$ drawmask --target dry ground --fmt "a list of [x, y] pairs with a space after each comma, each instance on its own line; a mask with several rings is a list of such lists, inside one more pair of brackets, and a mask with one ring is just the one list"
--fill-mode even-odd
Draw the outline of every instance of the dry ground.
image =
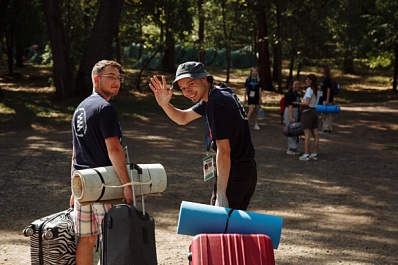
[[[261, 130], [251, 132], [256, 151], [259, 178], [257, 189], [248, 210], [284, 217], [280, 246], [275, 252], [276, 264], [398, 264], [398, 183], [397, 179], [398, 107], [398, 100], [385, 103], [357, 104], [342, 106], [341, 113], [333, 115], [334, 134], [321, 136], [319, 160], [304, 162], [286, 154], [287, 140], [281, 133], [279, 110], [267, 110], [266, 119], [260, 122]], [[0, 264], [30, 264], [29, 239], [22, 235], [22, 229], [33, 220], [68, 208], [70, 192], [69, 179], [71, 151], [71, 135], [69, 125], [65, 124], [55, 128], [34, 126], [30, 129], [18, 129], [0, 132], [0, 197], [1, 205], [0, 240]], [[213, 182], [204, 183], [200, 164], [204, 153], [203, 119], [186, 126], [177, 126], [163, 115], [149, 119], [133, 119], [123, 122], [124, 144], [129, 146], [131, 159], [138, 163], [160, 163], [165, 167], [168, 178], [168, 187], [161, 197], [147, 197], [147, 211], [155, 217], [158, 264], [162, 265], [171, 264], [187, 264], [187, 251], [193, 237], [176, 234], [179, 211], [181, 201], [208, 203]], [[303, 151], [303, 141], [299, 147]]]

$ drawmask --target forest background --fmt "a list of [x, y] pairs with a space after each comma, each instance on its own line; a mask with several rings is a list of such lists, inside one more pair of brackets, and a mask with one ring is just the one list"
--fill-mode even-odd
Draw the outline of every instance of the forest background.
[[[294, 1], [282, 0], [259, 1], [251, 0], [155, 0], [148, 1], [124, 0], [83, 1], [79, 0], [0, 0], [0, 49], [2, 60], [8, 62], [8, 75], [13, 76], [15, 66], [20, 67], [34, 55], [42, 58], [37, 62], [53, 65], [53, 77], [50, 81], [55, 88], [55, 95], [59, 98], [83, 97], [89, 95], [92, 87], [90, 75], [93, 64], [101, 59], [114, 59], [126, 65], [141, 59], [140, 71], [135, 75], [131, 88], [140, 90], [148, 84], [141, 82], [142, 72], [150, 68], [151, 60], [161, 61], [161, 71], [174, 74], [180, 53], [177, 48], [194, 50], [197, 54], [193, 58], [205, 63], [210, 52], [226, 57], [221, 66], [225, 71], [225, 81], [229, 83], [233, 51], [245, 48], [244, 53], [255, 59], [244, 67], [258, 66], [265, 90], [282, 92], [292, 77], [299, 76], [302, 67], [314, 65], [324, 58], [340, 73], [353, 74], [362, 67], [390, 78], [391, 91], [396, 92], [398, 64], [398, 2], [394, 0], [341, 0], [337, 1], [301, 0]], [[139, 47], [135, 58], [126, 57], [126, 49], [133, 46]]]
[[[168, 169], [168, 190], [160, 197], [149, 197], [147, 207], [156, 220], [156, 237], [159, 265], [186, 264], [188, 247], [192, 238], [175, 234], [181, 200], [206, 203], [212, 183], [203, 184], [197, 163], [203, 156], [203, 120], [186, 126], [176, 126], [157, 105], [148, 86], [149, 79], [153, 74], [166, 75], [169, 84], [174, 77], [176, 66], [185, 58], [204, 61], [208, 72], [218, 81], [226, 82], [243, 98], [243, 84], [251, 66], [257, 66], [264, 82], [263, 106], [266, 110], [266, 118], [260, 122], [261, 130], [252, 132], [261, 179], [251, 205], [251, 211], [285, 217], [281, 247], [275, 253], [278, 264], [397, 264], [397, 183], [396, 179], [398, 143], [398, 96], [396, 92], [398, 39], [398, 0], [352, 0], [325, 1], [315, 0], [280, 1], [162, 0], [133, 1], [107, 0], [97, 1], [65, 0], [0, 0], [0, 158], [0, 198], [2, 205], [0, 231], [0, 264], [29, 264], [29, 239], [22, 236], [22, 229], [32, 221], [67, 208], [71, 191], [69, 181], [71, 149], [70, 121], [76, 107], [92, 90], [90, 71], [96, 61], [106, 58], [121, 61], [126, 77], [119, 96], [112, 99], [119, 112], [124, 134], [124, 143], [131, 147], [133, 158], [146, 163], [161, 162]], [[291, 78], [314, 73], [320, 78], [319, 66], [329, 64], [334, 77], [343, 88], [335, 103], [342, 106], [342, 112], [333, 116], [334, 133], [321, 136], [321, 155], [316, 167], [286, 155], [286, 139], [281, 133], [279, 102]], [[173, 104], [181, 108], [193, 105], [179, 93], [173, 93]], [[237, 66], [234, 55], [242, 55], [237, 62], [246, 64]]]

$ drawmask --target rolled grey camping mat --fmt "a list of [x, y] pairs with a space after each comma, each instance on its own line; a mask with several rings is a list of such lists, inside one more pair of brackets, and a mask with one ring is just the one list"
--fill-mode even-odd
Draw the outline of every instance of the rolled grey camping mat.
[[[118, 199], [123, 199], [123, 187], [113, 167], [112, 166], [78, 170], [75, 171], [72, 178], [71, 186], [74, 197], [78, 200], [79, 203], [104, 201], [108, 201]], [[166, 188], [167, 184], [167, 176], [162, 164], [138, 164], [142, 169], [142, 176], [140, 182], [137, 170], [130, 170], [130, 165], [127, 165], [127, 169], [129, 174], [131, 188], [134, 188], [135, 196], [141, 196], [141, 184], [143, 187], [143, 191], [144, 195], [159, 193], [163, 192]]]

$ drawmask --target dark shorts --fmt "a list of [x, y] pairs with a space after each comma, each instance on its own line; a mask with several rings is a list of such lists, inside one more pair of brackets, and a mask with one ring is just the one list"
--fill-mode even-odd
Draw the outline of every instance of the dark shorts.
[[301, 114], [301, 124], [303, 129], [317, 129], [318, 127], [318, 113], [315, 108], [305, 109]]
[[[241, 210], [246, 210], [253, 195], [256, 187], [257, 181], [257, 172], [256, 163], [254, 159], [244, 162], [236, 163], [232, 163], [230, 173], [227, 189], [227, 196], [229, 203], [229, 208]], [[216, 200], [217, 186], [217, 181], [216, 181], [213, 192], [211, 200], [211, 205], [214, 205]]]
[[258, 105], [259, 103], [259, 97], [260, 96], [256, 95], [255, 96], [251, 98], [252, 97], [248, 97], [248, 105]]

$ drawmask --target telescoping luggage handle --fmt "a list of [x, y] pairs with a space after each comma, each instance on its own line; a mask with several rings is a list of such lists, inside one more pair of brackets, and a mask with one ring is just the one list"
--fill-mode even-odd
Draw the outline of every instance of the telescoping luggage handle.
[[[139, 179], [138, 181], [141, 183], [142, 179], [142, 169], [138, 164], [130, 163], [130, 170], [133, 171], [135, 169], [136, 169], [138, 173]], [[143, 215], [145, 215], [145, 208], [144, 197], [143, 186], [142, 184], [140, 185], [141, 191], [142, 209]], [[133, 188], [132, 187], [134, 202], [134, 207], [136, 207], [135, 189]], [[133, 178], [133, 173], [132, 171], [131, 174], [132, 178]], [[131, 180], [135, 181], [133, 179]]]

